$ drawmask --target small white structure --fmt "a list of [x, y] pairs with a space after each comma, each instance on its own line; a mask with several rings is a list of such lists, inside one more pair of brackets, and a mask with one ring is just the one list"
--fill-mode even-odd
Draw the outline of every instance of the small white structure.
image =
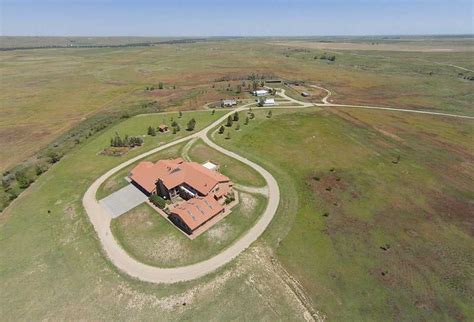
[[213, 163], [210, 161], [206, 161], [206, 162], [202, 164], [202, 166], [210, 170], [216, 170], [218, 169], [218, 165]]
[[221, 107], [231, 107], [237, 105], [237, 101], [234, 99], [224, 99], [226, 100], [222, 100]]
[[258, 97], [267, 96], [269, 92], [267, 91], [269, 90], [260, 89], [262, 90], [257, 90], [253, 91], [253, 95]]
[[260, 98], [258, 105], [261, 106], [273, 106], [277, 105], [275, 101], [275, 99], [271, 98], [262, 98], [261, 100]]

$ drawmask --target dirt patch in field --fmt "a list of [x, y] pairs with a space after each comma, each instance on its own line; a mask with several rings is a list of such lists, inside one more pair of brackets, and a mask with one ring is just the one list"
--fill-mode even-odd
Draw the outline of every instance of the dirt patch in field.
[[[327, 171], [329, 172], [321, 173], [315, 173], [308, 177], [306, 181], [313, 192], [317, 197], [322, 198], [325, 202], [334, 206], [338, 206], [341, 198], [340, 198], [339, 194], [345, 192], [349, 189], [349, 185], [334, 168]], [[354, 192], [353, 196], [358, 198], [359, 194], [355, 191], [352, 191]]]
[[473, 217], [474, 211], [474, 201], [470, 201], [465, 199], [461, 199], [456, 196], [436, 191], [432, 193], [433, 197], [430, 201], [433, 209], [433, 215], [438, 215], [446, 222], [456, 225], [471, 236], [474, 236], [474, 221]]

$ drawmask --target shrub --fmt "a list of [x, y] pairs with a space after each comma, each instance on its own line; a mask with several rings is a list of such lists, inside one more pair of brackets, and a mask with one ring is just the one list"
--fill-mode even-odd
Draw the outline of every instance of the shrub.
[[218, 131], [219, 134], [223, 134], [225, 130], [224, 126], [221, 125]]
[[48, 161], [49, 163], [53, 164], [59, 161], [62, 157], [62, 156], [59, 152], [51, 150], [47, 153]]
[[234, 194], [230, 193], [231, 194], [227, 194], [225, 197], [225, 204], [228, 204], [234, 201], [235, 199], [235, 198]]
[[150, 202], [156, 206], [161, 209], [164, 209], [166, 206], [166, 201], [160, 196], [155, 194], [151, 194], [149, 198]]
[[30, 177], [28, 176], [24, 170], [18, 170], [15, 174], [15, 178], [18, 183], [18, 184], [21, 189], [25, 189], [29, 187], [30, 185], [34, 180]]

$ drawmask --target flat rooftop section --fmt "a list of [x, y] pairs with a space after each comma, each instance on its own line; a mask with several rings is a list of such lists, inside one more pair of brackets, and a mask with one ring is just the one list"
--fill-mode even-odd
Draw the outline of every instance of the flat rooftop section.
[[208, 161], [201, 165], [204, 167], [210, 170], [216, 170], [218, 167], [218, 165], [213, 163], [209, 161]]

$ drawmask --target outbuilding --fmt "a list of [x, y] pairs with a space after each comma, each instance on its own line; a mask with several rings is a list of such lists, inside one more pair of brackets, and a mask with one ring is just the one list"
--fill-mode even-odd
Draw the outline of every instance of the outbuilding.
[[275, 101], [275, 99], [271, 98], [261, 98], [259, 101], [258, 105], [261, 106], [273, 106], [277, 105]]
[[226, 100], [222, 100], [221, 105], [221, 107], [231, 107], [237, 105], [237, 101], [234, 99], [224, 99]]
[[257, 90], [253, 91], [253, 95], [258, 97], [267, 96], [269, 94], [268, 90], [260, 89], [262, 90]]
[[164, 124], [160, 124], [158, 128], [159, 132], [165, 133], [166, 132], [169, 130], [168, 126]]

